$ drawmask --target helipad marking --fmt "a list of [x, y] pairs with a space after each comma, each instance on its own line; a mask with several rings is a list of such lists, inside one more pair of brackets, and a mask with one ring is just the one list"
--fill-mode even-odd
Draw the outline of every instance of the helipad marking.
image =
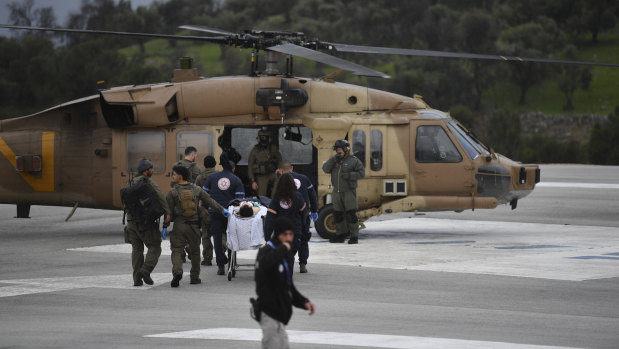
[[471, 244], [477, 242], [473, 240], [455, 240], [453, 241], [431, 241], [423, 242], [425, 241], [417, 242], [408, 242], [407, 244], [417, 245], [421, 245], [446, 244]]
[[[440, 338], [373, 334], [309, 331], [287, 330], [290, 343], [327, 345], [331, 347], [336, 345], [345, 346], [402, 349], [422, 349], [447, 348], [470, 349], [555, 349], [563, 347], [483, 341]], [[252, 341], [256, 342], [261, 340], [262, 334], [260, 329], [238, 328], [213, 328], [207, 329], [149, 335], [144, 337], [157, 338], [194, 339], [219, 340]]]
[[596, 259], [605, 260], [619, 260], [619, 257], [598, 256], [578, 256], [576, 257], [567, 257], [570, 259], [590, 260]]
[[529, 249], [535, 249], [556, 248], [567, 248], [571, 246], [553, 245], [525, 245], [523, 246], [505, 246], [495, 247], [495, 249], [506, 250]]
[[[570, 259], [569, 257], [604, 255], [619, 252], [619, 238], [616, 227], [488, 221], [444, 219], [419, 217], [378, 221], [366, 221], [367, 228], [361, 231], [359, 245], [329, 244], [318, 238], [314, 240], [325, 242], [311, 244], [310, 263], [397, 269], [512, 276], [577, 281], [618, 277], [619, 270], [613, 261], [598, 259]], [[87, 252], [131, 253], [131, 244], [117, 244], [70, 249], [74, 251]], [[256, 251], [240, 251], [238, 259], [255, 260]], [[162, 255], [170, 255], [169, 241], [162, 242]], [[515, 247], [519, 248], [497, 248], [496, 247]]]
[[597, 189], [619, 189], [619, 184], [605, 183], [587, 183], [565, 182], [545, 182], [536, 183], [536, 187], [544, 187], [567, 188], [576, 188]]
[[154, 273], [150, 275], [156, 281], [154, 286], [145, 285], [141, 287], [134, 287], [132, 274], [116, 275], [87, 276], [69, 277], [30, 279], [0, 280], [0, 284], [9, 284], [9, 286], [0, 286], [0, 298], [33, 294], [63, 291], [76, 289], [95, 288], [129, 289], [134, 290], [145, 290], [153, 287], [169, 279], [169, 273]]

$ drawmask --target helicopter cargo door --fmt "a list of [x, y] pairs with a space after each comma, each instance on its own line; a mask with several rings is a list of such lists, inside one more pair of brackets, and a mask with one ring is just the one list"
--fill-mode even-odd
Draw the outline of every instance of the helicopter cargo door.
[[430, 123], [424, 122], [424, 124], [411, 123], [411, 151], [411, 173], [414, 179], [412, 183], [415, 195], [443, 196], [471, 196], [474, 191], [473, 167], [470, 159], [462, 154], [457, 145], [457, 141], [452, 136], [440, 123]]

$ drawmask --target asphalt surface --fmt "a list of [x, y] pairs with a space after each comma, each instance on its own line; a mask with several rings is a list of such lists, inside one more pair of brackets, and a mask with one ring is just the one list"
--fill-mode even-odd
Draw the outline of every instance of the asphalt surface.
[[[308, 275], [294, 274], [297, 288], [317, 305], [314, 317], [297, 308], [287, 329], [308, 334], [305, 342], [292, 343], [293, 348], [348, 348], [352, 347], [389, 348], [535, 348], [540, 347], [619, 348], [619, 167], [555, 165], [542, 167], [542, 184], [513, 211], [509, 206], [458, 213], [397, 214], [374, 218], [366, 223], [358, 246], [328, 244], [315, 236], [312, 242]], [[201, 285], [189, 285], [187, 271], [178, 289], [169, 288], [171, 265], [167, 248], [153, 274], [154, 287], [132, 287], [129, 246], [122, 243], [121, 212], [79, 208], [69, 222], [64, 221], [71, 208], [33, 206], [30, 219], [15, 219], [15, 206], [0, 205], [0, 348], [166, 348], [177, 345], [186, 348], [258, 348], [260, 343], [248, 337], [260, 327], [250, 318], [248, 298], [254, 294], [253, 272], [241, 270], [231, 282], [215, 273], [216, 267], [203, 267]], [[221, 332], [220, 328], [233, 328], [235, 339], [206, 339], [205, 331]], [[350, 340], [347, 346], [338, 341], [337, 333]]]

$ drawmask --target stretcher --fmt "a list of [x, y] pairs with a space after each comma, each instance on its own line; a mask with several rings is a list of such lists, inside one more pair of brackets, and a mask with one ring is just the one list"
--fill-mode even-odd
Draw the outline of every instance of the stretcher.
[[[236, 272], [242, 270], [253, 271], [255, 266], [253, 264], [239, 264], [237, 258], [237, 251], [257, 250], [265, 244], [264, 235], [264, 221], [267, 211], [267, 207], [261, 204], [260, 201], [255, 201], [251, 199], [236, 199], [230, 203], [228, 210], [232, 213], [228, 219], [227, 236], [228, 256], [227, 277], [230, 282], [236, 276]], [[241, 206], [247, 206], [251, 204], [252, 212], [252, 216], [242, 216], [240, 210]]]

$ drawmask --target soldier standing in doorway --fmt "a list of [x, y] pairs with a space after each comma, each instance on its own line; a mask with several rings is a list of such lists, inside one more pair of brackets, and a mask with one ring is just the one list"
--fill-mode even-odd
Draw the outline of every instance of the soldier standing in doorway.
[[282, 157], [276, 145], [272, 143], [271, 134], [268, 130], [261, 129], [258, 133], [258, 142], [251, 151], [248, 160], [248, 176], [252, 183], [252, 189], [258, 192], [260, 196], [270, 196], [268, 192], [269, 186], [273, 184], [276, 178], [275, 171], [282, 159]]

